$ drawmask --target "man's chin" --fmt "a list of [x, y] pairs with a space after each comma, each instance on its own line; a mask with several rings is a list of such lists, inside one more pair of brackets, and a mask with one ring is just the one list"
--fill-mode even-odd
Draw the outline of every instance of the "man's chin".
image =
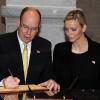
[[28, 40], [23, 41], [27, 44], [32, 41], [30, 40], [26, 39]]

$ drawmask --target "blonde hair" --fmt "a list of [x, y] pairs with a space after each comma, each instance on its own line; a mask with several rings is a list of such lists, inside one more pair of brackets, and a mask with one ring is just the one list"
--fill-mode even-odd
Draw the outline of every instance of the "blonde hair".
[[83, 28], [84, 24], [88, 25], [87, 24], [86, 19], [84, 14], [82, 10], [80, 9], [76, 9], [71, 11], [67, 14], [67, 15], [64, 20], [64, 24], [66, 21], [67, 20], [78, 20], [78, 21]]

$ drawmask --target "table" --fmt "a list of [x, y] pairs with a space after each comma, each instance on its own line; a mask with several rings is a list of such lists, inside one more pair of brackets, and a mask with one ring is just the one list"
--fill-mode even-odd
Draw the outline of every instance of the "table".
[[[32, 92], [26, 92], [28, 96], [28, 99], [26, 100], [45, 100], [43, 99], [48, 100], [100, 100], [100, 90], [91, 89], [85, 90], [87, 89], [72, 89], [74, 90], [61, 89], [61, 91], [56, 94], [51, 96], [44, 92], [45, 91], [41, 92], [43, 91], [39, 92], [30, 91]], [[20, 96], [24, 93], [20, 93], [19, 96], [19, 100], [21, 100]], [[46, 91], [49, 92], [51, 91]]]

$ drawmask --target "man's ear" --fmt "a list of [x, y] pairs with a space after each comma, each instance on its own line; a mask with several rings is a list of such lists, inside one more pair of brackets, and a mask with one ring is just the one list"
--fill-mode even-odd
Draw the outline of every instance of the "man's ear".
[[83, 29], [83, 33], [86, 31], [87, 27], [86, 23], [85, 25], [84, 23]]
[[20, 25], [20, 19], [17, 19], [16, 23], [18, 28]]

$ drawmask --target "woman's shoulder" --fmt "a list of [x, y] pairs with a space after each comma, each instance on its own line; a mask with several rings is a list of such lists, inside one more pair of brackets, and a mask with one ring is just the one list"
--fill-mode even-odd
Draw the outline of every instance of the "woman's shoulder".
[[67, 41], [68, 42], [61, 42], [55, 45], [54, 50], [61, 51], [66, 51], [70, 49], [71, 45], [71, 43]]
[[71, 45], [71, 43], [67, 41], [68, 42], [61, 42], [56, 44], [55, 47], [60, 47], [58, 48], [62, 47], [66, 47], [67, 45], [67, 47]]
[[94, 48], [95, 47], [96, 48], [100, 48], [100, 43], [96, 41], [91, 39], [92, 40], [88, 39], [89, 45], [90, 45]]
[[91, 39], [88, 39], [89, 47], [93, 54], [94, 53], [100, 53], [100, 43]]

